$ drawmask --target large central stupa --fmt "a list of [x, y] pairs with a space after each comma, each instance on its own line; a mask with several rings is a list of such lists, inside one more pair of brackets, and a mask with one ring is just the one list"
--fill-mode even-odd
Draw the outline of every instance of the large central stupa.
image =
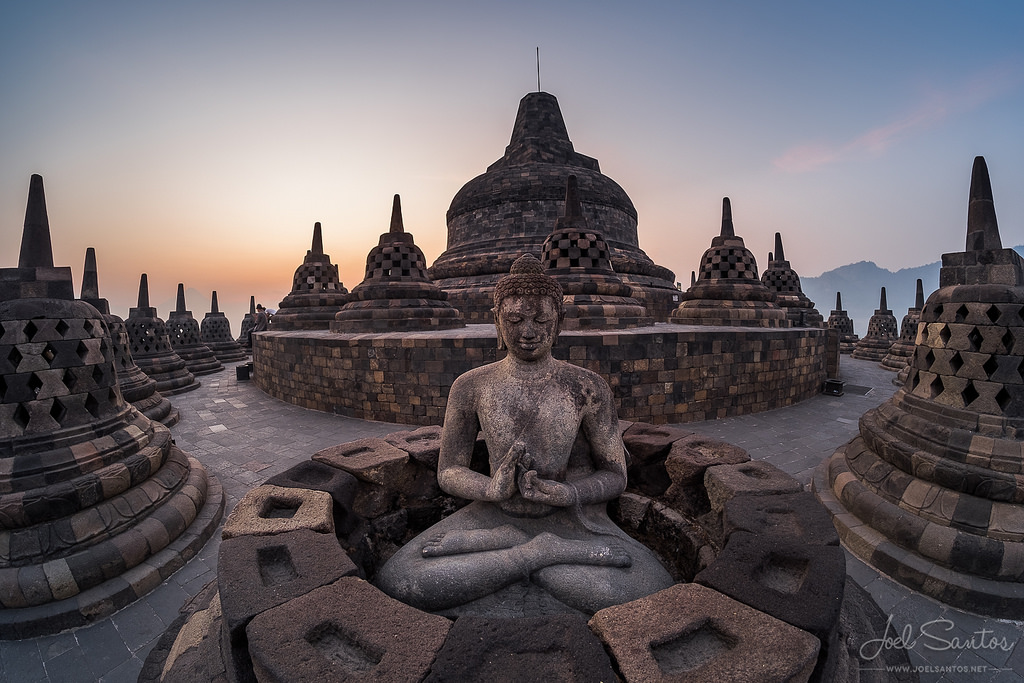
[[546, 92], [533, 92], [521, 99], [510, 142], [503, 157], [490, 165], [484, 173], [466, 183], [454, 198], [447, 213], [448, 245], [429, 270], [432, 280], [449, 294], [449, 302], [462, 311], [467, 322], [490, 322], [494, 285], [501, 276], [508, 273], [513, 261], [524, 253], [540, 254], [545, 240], [564, 207], [567, 176], [576, 175], [583, 212], [589, 224], [600, 226], [611, 253], [612, 267], [656, 320], [665, 320], [679, 302], [672, 271], [654, 263], [638, 245], [637, 212], [625, 191], [613, 180], [601, 173], [598, 160], [574, 151], [556, 97]]

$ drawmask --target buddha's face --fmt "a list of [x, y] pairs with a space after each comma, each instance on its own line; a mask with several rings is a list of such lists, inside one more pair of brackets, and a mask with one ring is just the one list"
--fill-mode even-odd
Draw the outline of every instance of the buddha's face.
[[557, 336], [560, 318], [555, 302], [549, 297], [537, 295], [509, 296], [502, 301], [497, 312], [496, 321], [498, 332], [510, 354], [521, 360], [528, 361], [540, 360], [548, 355]]

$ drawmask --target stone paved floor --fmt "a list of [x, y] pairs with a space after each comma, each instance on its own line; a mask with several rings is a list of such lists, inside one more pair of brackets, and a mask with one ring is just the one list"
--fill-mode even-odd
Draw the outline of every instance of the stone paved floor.
[[[219, 476], [227, 496], [225, 516], [249, 489], [327, 446], [364, 437], [378, 436], [409, 427], [347, 418], [301, 409], [266, 396], [250, 382], [236, 380], [233, 364], [223, 372], [201, 378], [202, 388], [171, 399], [183, 418], [171, 431], [178, 444]], [[190, 562], [156, 590], [116, 614], [93, 625], [55, 635], [20, 641], [0, 641], [0, 680], [21, 683], [41, 681], [135, 681], [150, 649], [186, 600], [215, 577], [219, 534]], [[892, 374], [873, 363], [842, 357], [842, 377], [848, 384], [844, 397], [819, 396], [796, 406], [755, 415], [691, 424], [687, 428], [745, 447], [754, 459], [766, 459], [807, 484], [816, 465], [856, 434], [859, 415], [893, 395]], [[1009, 652], [987, 646], [1001, 638], [1012, 647], [1021, 635], [1024, 624], [983, 618], [955, 610], [896, 585], [848, 554], [848, 575], [870, 593], [885, 613], [892, 615], [892, 637], [909, 627], [917, 638], [922, 628], [936, 638], [919, 638], [910, 652], [912, 664], [924, 667], [956, 667], [961, 671], [921, 672], [922, 682], [1024, 681], [1024, 646]]]

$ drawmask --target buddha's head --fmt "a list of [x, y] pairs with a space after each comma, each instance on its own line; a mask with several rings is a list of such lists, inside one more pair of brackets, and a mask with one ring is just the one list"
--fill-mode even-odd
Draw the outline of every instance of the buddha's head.
[[531, 254], [525, 254], [515, 261], [508, 275], [499, 280], [494, 291], [495, 306], [492, 310], [499, 339], [499, 349], [508, 348], [510, 354], [521, 360], [538, 360], [548, 355], [557, 337], [564, 312], [562, 304], [563, 298], [561, 286], [552, 278], [544, 273], [542, 263]]

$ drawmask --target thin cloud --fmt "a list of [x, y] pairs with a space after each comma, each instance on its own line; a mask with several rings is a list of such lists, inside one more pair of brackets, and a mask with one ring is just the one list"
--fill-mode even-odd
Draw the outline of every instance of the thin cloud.
[[907, 115], [895, 121], [879, 125], [844, 143], [818, 142], [800, 144], [790, 148], [772, 162], [774, 167], [782, 172], [797, 173], [810, 171], [829, 164], [841, 162], [865, 153], [876, 156], [881, 154], [905, 137], [938, 124], [953, 115], [973, 110], [990, 101], [1018, 87], [1024, 79], [1021, 69], [1014, 66], [1005, 66], [979, 74], [957, 89], [931, 92], [923, 102]]

